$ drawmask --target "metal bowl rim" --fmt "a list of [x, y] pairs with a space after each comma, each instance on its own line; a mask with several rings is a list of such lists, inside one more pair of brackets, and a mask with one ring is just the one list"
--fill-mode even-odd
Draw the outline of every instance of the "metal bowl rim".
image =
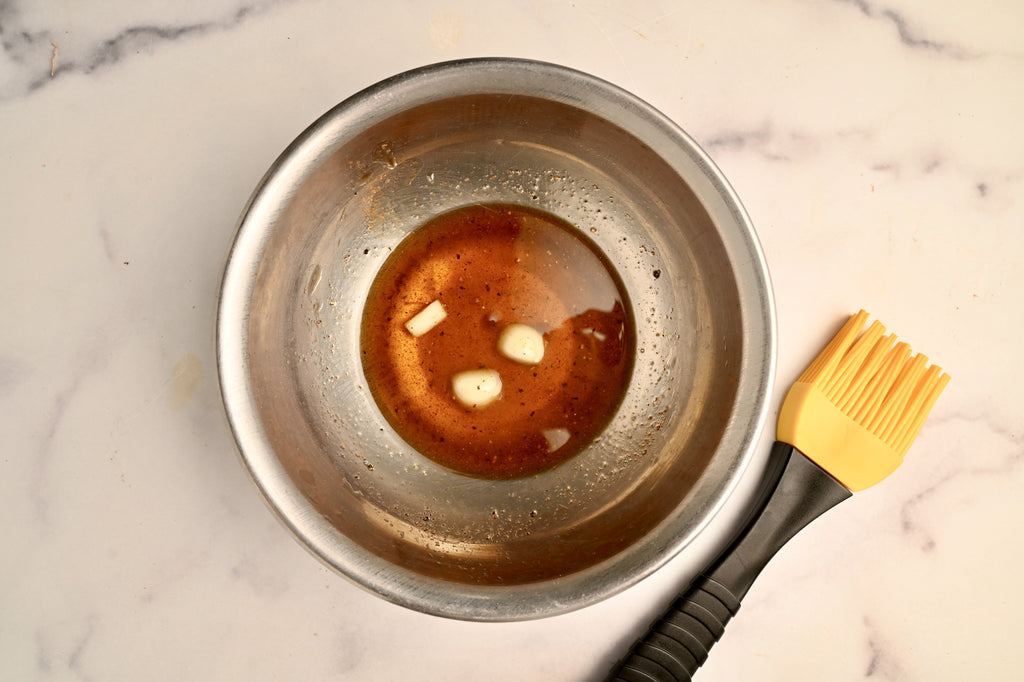
[[[766, 420], [775, 377], [776, 353], [775, 307], [766, 260], [751, 221], [734, 190], [708, 155], [677, 124], [646, 102], [610, 82], [564, 66], [527, 59], [481, 58], [436, 63], [392, 76], [348, 97], [311, 124], [281, 153], [260, 180], [241, 213], [226, 262], [217, 306], [216, 329], [217, 371], [227, 418], [245, 468], [274, 514], [313, 555], [360, 586], [388, 600], [415, 610], [444, 617], [482, 621], [526, 620], [564, 613], [596, 603], [640, 581], [682, 551], [711, 521], [728, 500], [750, 462]], [[702, 501], [702, 517], [685, 523], [672, 516], [644, 540], [661, 548], [638, 563], [622, 562], [619, 555], [575, 574], [539, 583], [500, 587], [459, 584], [428, 578], [376, 558], [337, 532], [311, 506], [284, 471], [263, 432], [247, 378], [250, 369], [245, 351], [248, 341], [249, 298], [273, 220], [299, 183], [353, 132], [358, 132], [368, 121], [379, 120], [430, 98], [443, 83], [449, 90], [446, 96], [503, 92], [548, 97], [579, 106], [597, 97], [620, 106], [623, 118], [639, 122], [676, 143], [668, 152], [681, 154], [697, 166], [741, 230], [734, 235], [722, 235], [745, 254], [748, 280], [737, 283], [742, 303], [748, 304], [759, 347], [743, 354], [737, 412], [750, 415], [743, 433], [732, 435], [738, 452], [725, 480]], [[522, 91], [521, 82], [548, 86]], [[482, 81], [489, 83], [486, 89], [466, 87]]]

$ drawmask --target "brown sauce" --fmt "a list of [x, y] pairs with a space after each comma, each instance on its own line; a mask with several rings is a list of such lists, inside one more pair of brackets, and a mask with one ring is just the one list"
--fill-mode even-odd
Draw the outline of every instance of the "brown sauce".
[[[624, 290], [603, 256], [579, 231], [551, 214], [519, 206], [492, 204], [463, 207], [434, 218], [410, 234], [387, 259], [373, 282], [362, 318], [361, 339], [362, 362], [370, 390], [387, 420], [410, 446], [444, 466], [471, 476], [495, 479], [517, 478], [547, 470], [581, 451], [610, 421], [624, 394], [633, 367], [634, 335]], [[464, 408], [452, 395], [451, 378], [458, 372], [486, 367], [500, 372], [502, 396], [488, 407]], [[523, 365], [503, 357], [496, 348], [501, 329], [512, 323], [528, 324], [543, 335], [546, 349], [539, 365]], [[448, 316], [430, 331], [416, 338], [403, 325], [435, 299], [442, 302]]]

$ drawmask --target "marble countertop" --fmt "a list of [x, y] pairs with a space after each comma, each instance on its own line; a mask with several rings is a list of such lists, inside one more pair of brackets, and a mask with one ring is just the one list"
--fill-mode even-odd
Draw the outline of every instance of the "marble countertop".
[[[1022, 311], [1024, 236], [1024, 4], [1011, 0], [966, 3], [882, 0], [639, 2], [306, 2], [218, 0], [201, 3], [54, 3], [0, 2], [0, 499], [0, 678], [11, 680], [597, 680], [711, 550], [696, 546], [635, 587], [590, 608], [540, 621], [494, 625], [449, 621], [408, 611], [364, 592], [312, 559], [271, 515], [240, 464], [221, 406], [214, 357], [214, 314], [220, 275], [239, 212], [264, 170], [302, 128], [343, 98], [386, 76], [427, 63], [467, 56], [521, 56], [565, 64], [610, 80], [646, 99], [682, 126], [715, 158], [749, 209], [771, 267], [778, 311], [779, 379], [773, 405], [841, 318], [862, 306], [949, 370], [954, 378], [899, 472], [813, 523], [769, 564], [700, 674], [699, 680], [999, 680], [1019, 677], [1024, 597], [1018, 578], [1024, 551], [1017, 523], [1024, 514]], [[716, 524], [732, 523], [753, 483], [750, 475]]]

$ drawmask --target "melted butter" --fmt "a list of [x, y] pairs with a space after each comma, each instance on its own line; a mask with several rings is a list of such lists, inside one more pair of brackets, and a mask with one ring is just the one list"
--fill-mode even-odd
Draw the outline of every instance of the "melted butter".
[[[452, 469], [473, 476], [500, 479], [528, 476], [550, 468], [580, 452], [609, 422], [621, 400], [631, 375], [635, 342], [626, 296], [614, 272], [594, 245], [571, 226], [548, 213], [518, 206], [494, 204], [469, 206], [441, 215], [417, 229], [396, 248], [379, 272], [371, 288], [362, 321], [361, 352], [369, 387], [383, 414], [403, 439], [419, 452]], [[457, 373], [484, 368], [496, 370], [501, 376], [502, 396], [482, 409], [465, 407], [453, 398], [451, 380]], [[542, 333], [545, 347], [542, 361], [526, 366], [502, 355], [497, 346], [502, 330], [511, 324], [525, 324]], [[443, 304], [448, 316], [422, 337], [413, 337], [403, 325], [434, 299]]]

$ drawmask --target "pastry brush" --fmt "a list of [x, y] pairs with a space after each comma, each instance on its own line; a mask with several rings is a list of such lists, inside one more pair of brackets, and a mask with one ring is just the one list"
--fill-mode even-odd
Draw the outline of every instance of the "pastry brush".
[[699, 576], [619, 664], [607, 679], [625, 682], [653, 682], [689, 680], [703, 662], [759, 573], [782, 546], [810, 522], [855, 492], [880, 482], [898, 467], [950, 377], [923, 355], [914, 353], [876, 320], [863, 332], [868, 315], [864, 310], [852, 316], [792, 386], [779, 413], [776, 441], [772, 448], [763, 484], [740, 533], [709, 569]]

